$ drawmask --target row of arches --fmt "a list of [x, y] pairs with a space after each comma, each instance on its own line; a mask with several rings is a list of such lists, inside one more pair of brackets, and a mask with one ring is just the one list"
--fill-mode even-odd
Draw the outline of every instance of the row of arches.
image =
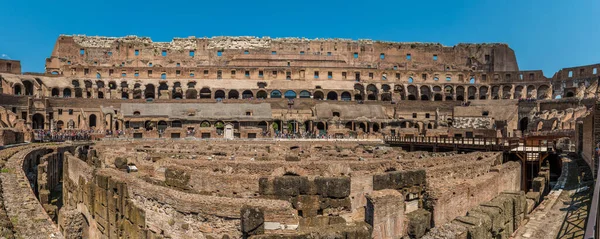
[[[39, 130], [46, 129], [45, 124], [46, 120], [44, 115], [40, 113], [37, 113], [32, 115], [32, 122], [31, 120], [32, 125], [32, 129], [37, 130]], [[94, 114], [90, 114], [88, 117], [88, 125], [90, 129], [96, 127], [97, 127], [98, 117]], [[62, 120], [58, 120], [56, 123], [58, 130], [63, 129], [63, 128], [65, 124]]]
[[[169, 93], [171, 99], [247, 99], [256, 98], [260, 99], [273, 98], [285, 98], [289, 99], [302, 98], [311, 98], [319, 100], [340, 100], [344, 101], [357, 100], [371, 100], [392, 101], [392, 92], [396, 93], [400, 100], [422, 100], [429, 101], [456, 100], [460, 101], [482, 99], [512, 99], [529, 98], [548, 99], [552, 89], [547, 84], [536, 87], [532, 85], [526, 86], [499, 85], [491, 86], [433, 85], [407, 85], [395, 85], [393, 91], [389, 85], [385, 84], [380, 89], [370, 83], [366, 88], [361, 84], [356, 84], [353, 91], [299, 90], [268, 90], [264, 89], [256, 90], [212, 90], [206, 87], [200, 89], [190, 88], [184, 92], [180, 85], [177, 81], [171, 90], [166, 83], [162, 83], [157, 87], [153, 84], [142, 85], [136, 82], [133, 90], [123, 86], [121, 94], [122, 99], [144, 99], [160, 97], [165, 91]], [[51, 96], [68, 98], [73, 97], [79, 98], [83, 96], [83, 88], [65, 88], [61, 90], [57, 88], [51, 88]], [[104, 93], [98, 90], [96, 98], [104, 98]], [[567, 91], [564, 97], [571, 97], [574, 93]], [[20, 88], [16, 87], [15, 94], [20, 93]], [[91, 98], [91, 94], [88, 90], [86, 97]]]

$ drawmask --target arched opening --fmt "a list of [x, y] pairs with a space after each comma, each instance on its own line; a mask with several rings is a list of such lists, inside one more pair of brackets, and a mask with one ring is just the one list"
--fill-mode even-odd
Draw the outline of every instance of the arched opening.
[[465, 90], [463, 86], [458, 86], [456, 89], [456, 100], [459, 101], [464, 101]]
[[380, 127], [378, 123], [374, 123], [373, 126], [373, 132], [379, 132]]
[[467, 91], [469, 101], [470, 100], [475, 100], [476, 95], [477, 91], [476, 87], [472, 86], [470, 86]]
[[22, 90], [21, 85], [17, 84], [15, 85], [14, 86], [14, 95], [22, 95]]
[[367, 123], [363, 122], [362, 121], [359, 125], [359, 130], [366, 133], [368, 128], [367, 127]]
[[98, 94], [97, 93], [99, 99], [103, 99], [104, 97], [104, 93], [101, 91], [99, 91]]
[[[205, 87], [200, 90], [200, 99], [211, 99], [211, 90], [209, 88]], [[215, 99], [222, 98], [220, 99], [224, 98], [224, 92], [221, 90], [220, 90], [215, 93]], [[217, 97], [217, 92], [222, 93], [219, 96], [221, 97]]]
[[406, 121], [402, 122], [401, 121], [400, 128], [407, 128], [411, 127], [411, 126], [410, 122]]
[[171, 95], [172, 93], [172, 99], [181, 99], [183, 98], [183, 94], [180, 82], [175, 82], [172, 88]]
[[533, 91], [535, 90], [535, 86], [531, 85], [530, 84], [527, 88], [526, 93], [526, 97], [528, 98], [535, 97], [535, 95], [533, 95]]
[[75, 93], [75, 97], [78, 98], [82, 98], [82, 94], [83, 92], [81, 88], [78, 87], [74, 89]]
[[[158, 92], [158, 94], [159, 100], [163, 94], [163, 91], [168, 91], [168, 84], [167, 86], [166, 82], [163, 82], [159, 83]], [[166, 93], [167, 96], [170, 94]]]
[[249, 90], [246, 90], [242, 92], [242, 99], [250, 99], [254, 97], [253, 92]]
[[334, 91], [330, 91], [327, 95], [327, 100], [338, 100], [338, 94]]
[[186, 99], [196, 99], [198, 97], [198, 93], [196, 89], [188, 89], [186, 92]]
[[429, 87], [427, 86], [422, 86], [420, 87], [421, 93], [420, 91], [421, 96], [421, 100], [426, 101], [430, 100], [431, 96], [431, 91]]
[[[223, 135], [225, 127], [225, 123], [222, 121], [216, 121], [214, 125], [216, 129], [216, 133], [219, 135]], [[209, 125], [210, 127], [210, 122]]]
[[144, 98], [147, 99], [154, 99], [155, 97], [155, 86], [153, 84], [150, 84], [146, 85], [146, 88], [144, 92]]
[[305, 90], [304, 90], [300, 92], [299, 97], [300, 98], [309, 98], [311, 97], [311, 93], [309, 91]]
[[172, 98], [175, 99], [182, 99], [183, 97], [182, 93], [180, 92], [182, 91], [173, 90], [172, 94]]
[[382, 87], [381, 86], [383, 92], [390, 92], [391, 88], [388, 84], [383, 84]]
[[349, 92], [345, 91], [343, 92], [342, 92], [341, 96], [341, 100], [344, 101], [351, 101], [351, 94]]
[[134, 89], [133, 92], [133, 98], [136, 99], [141, 99], [142, 97], [142, 90], [138, 88], [139, 89]]
[[128, 99], [129, 98], [129, 94], [126, 92], [122, 92], [121, 94], [121, 98], [124, 99]]
[[23, 83], [25, 90], [25, 95], [33, 95], [33, 83], [30, 81], [23, 81]]
[[376, 86], [372, 84], [369, 84], [366, 89], [367, 91], [367, 99], [370, 100], [377, 100], [378, 98], [378, 90]]
[[32, 116], [32, 128], [35, 129], [44, 129], [44, 116], [41, 114], [37, 113]]
[[228, 93], [228, 99], [239, 99], [239, 92], [236, 90], [230, 90]]
[[488, 87], [486, 86], [482, 86], [481, 88], [480, 86], [479, 95], [479, 99], [483, 100], [487, 99], [488, 89]]
[[491, 99], [492, 99], [496, 100], [500, 98], [499, 94], [500, 90], [500, 86], [492, 86], [491, 91]]
[[407, 87], [408, 96], [408, 100], [417, 100], [418, 91], [416, 86], [411, 85]]
[[400, 95], [400, 100], [406, 100], [406, 92], [403, 86], [401, 85], [395, 85], [394, 87], [394, 91], [395, 93], [399, 93]]
[[512, 87], [510, 86], [503, 86], [502, 89], [502, 98], [505, 99], [510, 99], [511, 97], [511, 91]]
[[268, 98], [268, 95], [266, 91], [262, 90], [261, 90], [257, 92], [257, 98], [260, 99], [264, 99]]
[[167, 122], [162, 120], [158, 122], [157, 127], [157, 128], [159, 132], [164, 132], [168, 126]]
[[377, 95], [372, 93], [371, 93], [367, 95], [367, 99], [369, 100], [373, 100], [373, 101], [377, 100]]
[[385, 92], [381, 94], [381, 101], [392, 101], [392, 96], [390, 92]]
[[352, 126], [352, 122], [347, 122], [345, 125], [345, 129], [353, 130]]
[[362, 101], [363, 99], [362, 95], [360, 94], [355, 94], [354, 98], [356, 102], [357, 101]]
[[354, 85], [354, 89], [356, 93], [357, 91], [359, 94], [363, 94], [364, 92], [364, 86], [362, 84], [358, 84], [358, 83]]
[[97, 116], [95, 114], [91, 114], [89, 117], [89, 127], [92, 128], [97, 126]]
[[313, 98], [317, 100], [322, 100], [324, 99], [324, 95], [323, 92], [319, 91], [315, 91], [313, 95]]
[[56, 130], [61, 131], [64, 127], [64, 122], [62, 120], [58, 120], [60, 121], [57, 121], [56, 126]]
[[271, 92], [271, 98], [282, 98], [282, 95], [280, 91], [278, 90], [274, 90], [272, 91]]
[[203, 121], [200, 123], [200, 127], [206, 128], [207, 127], [211, 127], [211, 123], [208, 121]]
[[178, 120], [175, 120], [171, 122], [171, 127], [176, 128], [181, 128], [182, 126], [182, 122]]
[[52, 88], [51, 92], [51, 96], [54, 97], [59, 97], [59, 95], [60, 93], [58, 88]]
[[434, 96], [434, 101], [442, 101], [443, 99], [443, 98], [442, 94], [438, 93], [437, 92]]
[[325, 135], [326, 133], [326, 127], [324, 123], [322, 122], [318, 122], [317, 125], [317, 130], [319, 131], [319, 135]]
[[566, 98], [573, 97], [574, 97], [574, 92], [570, 91], [568, 91], [565, 95]]
[[521, 119], [519, 123], [519, 128], [522, 132], [526, 132], [527, 131], [528, 123], [529, 123], [528, 121], [528, 117], [525, 117]]
[[296, 97], [296, 92], [292, 91], [293, 90], [289, 90], [285, 92], [285, 98], [290, 99], [295, 99]]
[[[214, 95], [214, 98], [217, 99], [225, 99], [225, 92], [222, 90], [217, 90]], [[200, 97], [202, 98], [206, 96], [203, 96], [202, 91], [203, 89], [204, 91], [204, 87], [201, 91], [201, 95]]]
[[266, 121], [262, 121], [258, 123], [258, 128], [262, 129], [263, 132], [266, 132], [268, 129], [268, 123]]
[[148, 131], [152, 130], [154, 127], [154, 123], [150, 121], [145, 121], [144, 128]]
[[524, 87], [522, 86], [517, 86], [515, 89], [513, 97], [513, 99], [521, 99], [522, 97], [522, 92]]
[[540, 99], [546, 99], [548, 98], [548, 94], [549, 88], [547, 85], [543, 85], [539, 87], [537, 93], [537, 98]]
[[63, 91], [63, 97], [66, 98], [71, 98], [71, 90], [69, 88], [65, 88]]

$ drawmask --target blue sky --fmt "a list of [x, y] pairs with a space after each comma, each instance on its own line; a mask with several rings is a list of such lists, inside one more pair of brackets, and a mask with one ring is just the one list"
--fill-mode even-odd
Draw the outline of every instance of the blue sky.
[[327, 1], [323, 0], [283, 1], [163, 1], [152, 0], [140, 1], [68, 1], [24, 0], [18, 1], [0, 0], [0, 57], [22, 60], [23, 71], [43, 72], [45, 58], [49, 56], [59, 34], [76, 34], [114, 36], [137, 35], [150, 37], [155, 41], [170, 41], [173, 37], [239, 35], [282, 37], [335, 38], [367, 39], [410, 42], [439, 42], [445, 45], [452, 45], [462, 42], [497, 42], [508, 43], [516, 52], [519, 65], [522, 70], [542, 69], [547, 77], [563, 67], [600, 63], [600, 0], [594, 0], [499, 0], [462, 1], [458, 0], [404, 1]]

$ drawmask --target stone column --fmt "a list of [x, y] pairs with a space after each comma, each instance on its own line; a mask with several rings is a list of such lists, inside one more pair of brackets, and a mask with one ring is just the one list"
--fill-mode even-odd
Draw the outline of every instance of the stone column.
[[188, 89], [187, 86], [182, 86], [181, 89], [182, 93], [181, 93], [182, 95], [182, 99], [186, 99], [186, 94]]

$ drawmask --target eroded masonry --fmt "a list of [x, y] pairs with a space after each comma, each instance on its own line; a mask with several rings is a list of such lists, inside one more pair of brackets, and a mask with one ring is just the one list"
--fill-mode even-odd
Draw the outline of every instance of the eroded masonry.
[[131, 36], [119, 38], [60, 35], [42, 73], [21, 73], [20, 62], [0, 59], [0, 235], [9, 238], [413, 238], [542, 238], [572, 229], [535, 229], [536, 221], [575, 185], [593, 188], [599, 139], [597, 102], [600, 64], [562, 69], [549, 79], [539, 70], [519, 70], [514, 51], [505, 44], [461, 44], [450, 46], [428, 43], [403, 43], [366, 40], [234, 37], [176, 38], [169, 42], [153, 42], [150, 38]]

